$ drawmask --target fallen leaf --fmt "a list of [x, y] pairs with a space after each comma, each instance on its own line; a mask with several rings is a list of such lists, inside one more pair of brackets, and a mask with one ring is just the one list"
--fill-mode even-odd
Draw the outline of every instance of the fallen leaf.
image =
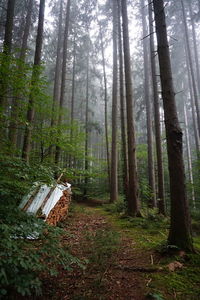
[[177, 269], [179, 269], [183, 268], [183, 264], [177, 261], [173, 261], [175, 262], [170, 262], [172, 263], [168, 264], [167, 268], [168, 266], [169, 271], [173, 272]]

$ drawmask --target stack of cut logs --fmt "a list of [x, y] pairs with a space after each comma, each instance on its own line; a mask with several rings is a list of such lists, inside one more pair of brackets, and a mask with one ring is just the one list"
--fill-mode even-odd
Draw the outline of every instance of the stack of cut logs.
[[46, 220], [46, 222], [50, 225], [52, 225], [56, 226], [58, 222], [64, 219], [68, 214], [69, 205], [71, 201], [71, 190], [69, 189], [70, 190], [65, 190], [64, 189], [63, 194], [57, 203], [54, 207], [50, 212]]

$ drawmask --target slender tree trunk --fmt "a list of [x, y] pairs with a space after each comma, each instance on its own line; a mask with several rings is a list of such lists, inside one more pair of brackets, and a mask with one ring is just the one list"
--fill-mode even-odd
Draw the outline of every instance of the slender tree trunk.
[[26, 55], [28, 39], [30, 30], [31, 20], [32, 13], [34, 0], [29, 0], [27, 9], [27, 13], [26, 18], [24, 30], [23, 34], [22, 43], [20, 51], [20, 57], [19, 55], [20, 60], [25, 61], [25, 55]]
[[10, 59], [9, 57], [11, 53], [12, 43], [13, 28], [14, 12], [15, 4], [15, 0], [8, 0], [7, 5], [7, 10], [5, 28], [3, 47], [3, 54], [4, 54], [0, 63], [1, 64], [0, 69], [0, 139], [4, 137], [5, 133], [6, 119], [4, 115], [7, 107], [7, 102], [8, 94], [7, 96], [8, 84], [8, 80], [10, 65]]
[[188, 162], [188, 167], [189, 179], [191, 186], [191, 191], [192, 201], [193, 209], [196, 209], [195, 193], [194, 190], [194, 182], [193, 175], [192, 162], [190, 146], [189, 134], [188, 127], [188, 121], [186, 105], [184, 103], [184, 114], [185, 132], [186, 146]]
[[149, 58], [148, 51], [149, 53], [148, 41], [145, 37], [147, 36], [147, 28], [146, 15], [144, 10], [145, 8], [144, 0], [142, 0], [141, 3], [142, 24], [143, 30], [143, 51], [144, 73], [144, 94], [146, 106], [146, 115], [147, 135], [148, 157], [148, 177], [149, 185], [152, 194], [149, 199], [149, 206], [153, 208], [157, 207], [156, 206], [156, 201], [155, 182], [155, 172], [154, 168], [153, 147], [153, 140], [152, 123], [151, 118], [152, 120], [152, 113], [149, 89]]
[[[9, 138], [11, 145], [15, 148], [17, 144], [18, 124], [18, 120], [19, 100], [20, 96], [18, 92], [19, 91], [16, 91], [12, 105], [11, 116], [11, 120], [9, 128]], [[31, 22], [31, 18], [33, 6], [33, 0], [29, 0], [28, 5], [26, 18], [23, 35], [19, 58], [20, 60], [20, 64], [24, 64], [25, 58], [27, 47], [28, 39], [30, 28]], [[19, 65], [18, 67], [19, 71], [21, 69], [21, 65]]]
[[194, 47], [194, 55], [196, 67], [197, 82], [198, 90], [198, 96], [200, 96], [200, 75], [199, 62], [197, 46], [197, 41], [195, 27], [194, 19], [192, 13], [192, 8], [191, 3], [192, 2], [188, 1], [190, 17], [191, 21], [192, 29], [192, 35]]
[[171, 245], [175, 245], [185, 250], [192, 251], [193, 249], [191, 234], [191, 230], [190, 217], [188, 203], [186, 194], [185, 177], [182, 148], [182, 132], [179, 125], [175, 101], [175, 94], [173, 85], [171, 65], [165, 18], [164, 4], [162, 0], [153, 0], [153, 3], [155, 15], [156, 28], [158, 48], [158, 54], [160, 69], [163, 103], [164, 109], [165, 123], [167, 142], [168, 162], [170, 182], [171, 212], [171, 222], [168, 243]]
[[[51, 127], [53, 127], [57, 125], [58, 121], [58, 110], [57, 112], [59, 102], [60, 88], [60, 75], [61, 63], [61, 59], [62, 39], [62, 35], [63, 9], [63, 0], [60, 0], [59, 22], [58, 27], [58, 34], [57, 47], [56, 60], [55, 73], [54, 80], [53, 99], [52, 110], [51, 123]], [[51, 145], [49, 151], [49, 153], [52, 157], [53, 155], [53, 146]]]
[[194, 131], [195, 144], [197, 157], [197, 159], [200, 153], [200, 144], [198, 131], [197, 126], [196, 116], [195, 105], [194, 96], [192, 86], [192, 82], [190, 70], [189, 65], [188, 55], [187, 53], [187, 49], [185, 46], [186, 59], [186, 63], [188, 76], [189, 90], [190, 97], [190, 101], [192, 112], [193, 127]]
[[11, 52], [12, 44], [13, 26], [14, 12], [15, 4], [15, 0], [8, 0], [7, 5], [7, 11], [5, 27], [5, 32], [4, 36], [3, 49], [4, 53], [9, 55]]
[[110, 154], [109, 147], [108, 130], [108, 105], [107, 88], [107, 81], [105, 63], [105, 56], [104, 51], [103, 38], [101, 24], [99, 24], [100, 34], [101, 49], [102, 59], [103, 72], [104, 90], [104, 95], [105, 111], [104, 109], [105, 117], [105, 130], [106, 148], [107, 165], [107, 169], [109, 184], [109, 189], [110, 187], [110, 180], [111, 182], [110, 175]]
[[122, 0], [121, 3], [122, 9], [123, 31], [124, 56], [125, 75], [126, 95], [127, 120], [127, 126], [128, 148], [128, 169], [129, 175], [128, 198], [128, 214], [134, 216], [140, 215], [140, 204], [138, 194], [138, 179], [137, 175], [136, 154], [136, 147], [135, 132], [133, 116], [133, 104], [132, 85], [131, 62], [130, 57], [129, 34], [128, 26], [127, 5], [127, 0]]
[[[74, 113], [74, 105], [75, 87], [75, 77], [76, 59], [76, 36], [74, 32], [73, 49], [73, 62], [72, 79], [72, 88], [71, 105], [71, 119], [70, 138], [70, 142], [72, 145], [73, 141], [73, 131]], [[74, 159], [71, 155], [69, 158], [69, 167], [71, 168], [74, 162]]]
[[117, 201], [118, 197], [118, 167], [117, 146], [117, 113], [118, 91], [118, 71], [117, 50], [117, 28], [118, 30], [117, 23], [117, 0], [112, 0], [113, 2], [113, 76], [112, 97], [112, 140], [111, 161], [111, 184], [110, 197], [110, 201], [111, 203]]
[[[38, 68], [40, 65], [41, 61], [41, 57], [43, 38], [44, 13], [45, 7], [45, 0], [40, 0], [39, 15], [38, 23], [38, 27], [36, 41], [36, 46], [35, 50], [34, 63], [32, 77], [32, 84], [33, 88], [34, 86], [37, 82], [39, 78], [39, 72]], [[34, 95], [32, 90], [30, 94], [28, 106], [27, 117], [27, 121], [28, 125], [26, 125], [24, 139], [22, 155], [22, 158], [27, 162], [29, 162], [29, 158], [31, 149], [31, 140], [32, 130], [34, 119], [35, 114], [34, 101]]]
[[[72, 74], [73, 72], [72, 77], [72, 89], [71, 106], [71, 125], [73, 124], [74, 118], [74, 103], [75, 87], [75, 75], [76, 59], [76, 44], [75, 35], [74, 33], [73, 49], [73, 67]], [[73, 136], [73, 133], [72, 134]]]
[[195, 75], [193, 66], [192, 57], [190, 46], [188, 29], [186, 21], [186, 17], [184, 4], [182, 0], [181, 1], [182, 10], [183, 18], [183, 22], [185, 34], [185, 38], [187, 50], [189, 63], [191, 75], [192, 82], [194, 95], [196, 110], [197, 118], [198, 132], [200, 136], [200, 114], [198, 98], [197, 88], [195, 79]]
[[118, 1], [118, 34], [119, 54], [119, 66], [120, 86], [120, 111], [121, 127], [121, 131], [122, 151], [122, 159], [123, 163], [122, 167], [123, 187], [125, 198], [126, 203], [128, 199], [128, 168], [127, 147], [127, 141], [126, 128], [125, 107], [124, 86], [124, 74], [123, 53], [122, 39], [121, 16], [121, 4], [119, 0]]
[[87, 66], [86, 83], [86, 99], [85, 116], [85, 171], [84, 188], [84, 198], [87, 198], [87, 192], [88, 178], [88, 174], [87, 174], [89, 169], [88, 158], [88, 148], [89, 130], [88, 124], [89, 118], [89, 55], [87, 55]]
[[[60, 101], [60, 111], [58, 121], [58, 125], [59, 127], [62, 123], [62, 110], [64, 103], [65, 96], [66, 78], [66, 64], [67, 60], [68, 44], [68, 36], [69, 26], [70, 8], [71, 0], [68, 0], [67, 5], [66, 13], [65, 26], [64, 38], [63, 47], [63, 53], [62, 72], [61, 84]], [[58, 146], [56, 146], [55, 161], [56, 164], [58, 164], [60, 160], [61, 154], [61, 148]]]
[[164, 215], [166, 214], [165, 209], [164, 187], [163, 163], [162, 158], [162, 148], [161, 135], [160, 114], [160, 109], [158, 93], [158, 88], [156, 72], [156, 62], [155, 53], [154, 36], [153, 15], [152, 17], [153, 11], [152, 0], [149, 0], [149, 20], [150, 42], [151, 64], [151, 73], [152, 77], [153, 93], [154, 113], [155, 127], [156, 151], [157, 161], [157, 171], [158, 193], [158, 205], [159, 213]]
[[0, 26], [0, 32], [4, 32], [4, 26], [5, 12], [5, 7], [2, 5], [0, 8], [0, 21], [1, 19]]

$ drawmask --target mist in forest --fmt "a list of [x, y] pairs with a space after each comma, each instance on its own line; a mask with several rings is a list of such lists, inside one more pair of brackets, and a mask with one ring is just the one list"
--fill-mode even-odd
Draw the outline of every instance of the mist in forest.
[[148, 0], [1, 0], [0, 5], [0, 151], [2, 174], [0, 178], [0, 194], [4, 203], [13, 203], [17, 208], [23, 196], [28, 194], [35, 181], [49, 185], [54, 184], [59, 177], [70, 183], [76, 200], [86, 202], [90, 199], [99, 199], [112, 205], [121, 203], [125, 214], [134, 218], [140, 218], [149, 210], [170, 220], [167, 244], [176, 246], [185, 251], [194, 252], [191, 227], [191, 217], [199, 213], [200, 207], [200, 100], [200, 67], [199, 63], [200, 43], [200, 0], [180, 0], [174, 1]]

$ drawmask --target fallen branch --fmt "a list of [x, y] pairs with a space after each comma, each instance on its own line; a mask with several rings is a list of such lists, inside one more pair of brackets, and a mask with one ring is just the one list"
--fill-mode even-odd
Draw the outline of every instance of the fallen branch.
[[159, 267], [155, 268], [148, 268], [140, 267], [124, 266], [118, 265], [113, 267], [116, 269], [119, 269], [123, 271], [132, 272], [139, 272], [150, 273], [159, 272], [163, 271], [163, 268]]

